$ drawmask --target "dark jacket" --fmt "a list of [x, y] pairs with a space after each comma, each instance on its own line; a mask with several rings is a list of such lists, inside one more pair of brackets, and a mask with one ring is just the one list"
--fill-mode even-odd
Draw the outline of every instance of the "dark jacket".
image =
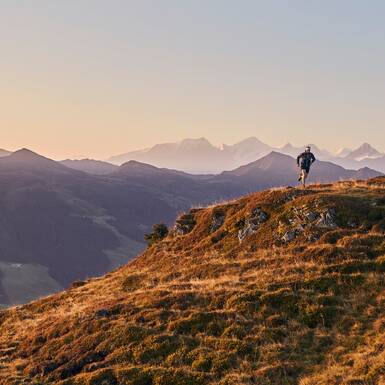
[[297, 159], [297, 164], [298, 166], [301, 165], [301, 168], [304, 169], [309, 169], [313, 162], [314, 163], [316, 159], [313, 153], [309, 152], [304, 152], [298, 156]]

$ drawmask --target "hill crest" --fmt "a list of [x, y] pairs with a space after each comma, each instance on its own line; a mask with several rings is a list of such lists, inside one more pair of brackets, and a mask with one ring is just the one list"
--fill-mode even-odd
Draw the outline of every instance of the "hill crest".
[[343, 384], [348, 384], [382, 380], [381, 351], [376, 348], [383, 342], [382, 326], [385, 319], [382, 295], [384, 287], [382, 275], [385, 270], [385, 177], [364, 182], [346, 182], [324, 185], [315, 185], [306, 190], [289, 188], [268, 190], [215, 206], [192, 210], [180, 216], [168, 236], [127, 265], [103, 277], [75, 283], [71, 290], [1, 313], [0, 346], [6, 358], [0, 368], [0, 378], [7, 378], [7, 384], [15, 384], [21, 380], [66, 385], [138, 384], [220, 385], [282, 384], [282, 377], [289, 384]]

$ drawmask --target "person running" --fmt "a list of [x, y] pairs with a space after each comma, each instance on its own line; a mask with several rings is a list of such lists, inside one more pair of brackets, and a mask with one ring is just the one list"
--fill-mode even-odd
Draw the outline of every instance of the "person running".
[[307, 146], [305, 150], [305, 152], [301, 153], [297, 158], [297, 166], [301, 168], [301, 172], [299, 176], [298, 181], [302, 181], [302, 186], [305, 187], [306, 185], [306, 180], [308, 176], [310, 169], [311, 165], [314, 163], [316, 159], [314, 155], [311, 151], [311, 147]]

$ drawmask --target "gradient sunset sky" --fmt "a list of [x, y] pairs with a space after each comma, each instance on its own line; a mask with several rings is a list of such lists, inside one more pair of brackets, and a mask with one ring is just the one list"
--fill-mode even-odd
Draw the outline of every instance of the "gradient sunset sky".
[[0, 147], [12, 150], [27, 147], [56, 159], [71, 157], [90, 157], [101, 158], [162, 142], [205, 136], [215, 144], [235, 142], [249, 136], [255, 136], [272, 145], [316, 143], [322, 147], [334, 149], [344, 146], [355, 147], [366, 141], [385, 152], [385, 1], [325, 0], [266, 0], [139, 0], [133, 1], [103, 0], [1, 0], [0, 5], [0, 100], [1, 106]]

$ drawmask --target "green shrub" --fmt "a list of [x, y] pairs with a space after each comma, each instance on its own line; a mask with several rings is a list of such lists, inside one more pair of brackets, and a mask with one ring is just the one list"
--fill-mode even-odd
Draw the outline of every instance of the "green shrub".
[[144, 238], [147, 242], [149, 247], [165, 238], [168, 235], [169, 231], [167, 227], [164, 223], [160, 223], [158, 224], [154, 224], [153, 226], [153, 230], [151, 233], [147, 234], [144, 235]]

